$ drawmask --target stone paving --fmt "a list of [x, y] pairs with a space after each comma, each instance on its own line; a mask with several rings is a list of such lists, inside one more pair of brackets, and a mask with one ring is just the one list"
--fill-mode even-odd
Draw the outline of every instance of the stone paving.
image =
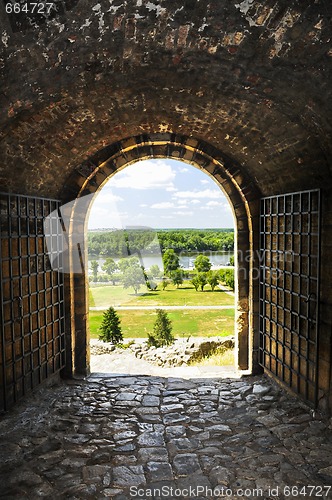
[[237, 498], [332, 498], [332, 438], [331, 421], [314, 412], [303, 403], [287, 394], [265, 377], [244, 377], [240, 379], [189, 379], [149, 376], [111, 376], [107, 374], [95, 374], [86, 380], [69, 382], [35, 393], [3, 417], [0, 424], [0, 470], [1, 484], [0, 497], [8, 499], [104, 499], [128, 500], [132, 498], [155, 499], [193, 498], [198, 499]]

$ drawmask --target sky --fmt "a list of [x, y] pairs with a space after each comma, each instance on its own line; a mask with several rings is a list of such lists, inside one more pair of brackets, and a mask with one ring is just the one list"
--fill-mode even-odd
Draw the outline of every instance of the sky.
[[89, 229], [114, 228], [124, 228], [130, 226], [147, 226], [155, 229], [162, 228], [234, 228], [234, 221], [229, 202], [216, 182], [204, 172], [193, 166], [180, 161], [164, 159], [141, 160], [117, 173], [104, 185], [95, 198], [90, 212], [88, 225]]

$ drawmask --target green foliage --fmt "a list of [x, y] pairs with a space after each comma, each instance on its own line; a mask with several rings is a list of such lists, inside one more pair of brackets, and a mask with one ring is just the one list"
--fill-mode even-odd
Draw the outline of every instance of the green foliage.
[[100, 324], [99, 331], [100, 331], [99, 340], [106, 342], [112, 342], [113, 344], [117, 344], [123, 341], [123, 338], [120, 324], [120, 320], [114, 308], [109, 306], [109, 309], [104, 312], [101, 325]]
[[179, 267], [179, 258], [178, 256], [173, 249], [167, 249], [163, 255], [163, 259], [164, 271], [166, 275], [170, 275], [171, 272], [177, 270]]
[[199, 282], [198, 277], [196, 274], [191, 280], [191, 282], [193, 285], [196, 291], [198, 291], [199, 286]]
[[234, 266], [234, 260], [235, 262], [234, 255], [230, 257], [229, 262], [231, 266]]
[[114, 285], [114, 280], [113, 275], [114, 277], [115, 272], [118, 268], [117, 264], [116, 263], [113, 258], [109, 257], [105, 260], [105, 261], [102, 267], [102, 270], [105, 271], [112, 280]]
[[126, 343], [121, 343], [117, 344], [117, 347], [125, 350], [126, 349], [130, 348], [135, 342], [136, 341], [132, 340]]
[[162, 275], [162, 273], [158, 265], [156, 264], [155, 264], [151, 266], [149, 271], [149, 275], [153, 277], [154, 278], [160, 278]]
[[205, 272], [201, 272], [197, 274], [198, 282], [201, 289], [202, 292], [204, 289], [204, 287], [207, 283], [207, 274]]
[[200, 287], [201, 291], [204, 291], [204, 286], [208, 283], [207, 278], [207, 273], [203, 272], [199, 272], [201, 273], [197, 273], [192, 279], [191, 282], [194, 286], [197, 292]]
[[164, 278], [163, 279], [161, 283], [162, 290], [165, 290], [170, 283], [170, 281]]
[[207, 281], [211, 288], [213, 292], [215, 288], [218, 284], [219, 280], [219, 276], [217, 271], [209, 271], [207, 274]]
[[172, 323], [167, 314], [164, 310], [160, 309], [156, 309], [157, 317], [154, 324], [153, 330], [153, 334], [148, 334], [148, 345], [156, 347], [162, 347], [166, 345], [170, 345], [174, 342], [175, 338], [172, 334]]
[[99, 264], [96, 260], [92, 260], [94, 261], [91, 261], [91, 267], [93, 275], [93, 281], [97, 281], [97, 274], [98, 272]]
[[235, 269], [222, 269], [218, 271], [220, 282], [228, 286], [234, 290], [235, 285], [234, 270]]
[[146, 281], [145, 280], [144, 274], [140, 266], [133, 265], [126, 268], [123, 274], [122, 283], [123, 281], [123, 285], [124, 289], [132, 287], [134, 290], [136, 296], [142, 284], [143, 285]]
[[172, 282], [178, 288], [180, 284], [181, 286], [183, 283], [183, 274], [181, 270], [179, 269], [176, 270], [171, 272], [170, 275]]
[[129, 254], [139, 253], [143, 250], [153, 253], [165, 252], [168, 249], [173, 249], [176, 253], [193, 251], [202, 252], [206, 250], [219, 251], [230, 251], [234, 250], [234, 231], [230, 229], [183, 229], [161, 230], [155, 231], [134, 229], [136, 230], [100, 231], [102, 232], [88, 231], [88, 251], [90, 256], [103, 255], [113, 257], [125, 257]]
[[208, 257], [201, 254], [197, 256], [194, 262], [194, 266], [197, 272], [206, 272], [210, 271], [211, 267], [211, 263]]
[[131, 257], [127, 258], [124, 258], [119, 260], [117, 264], [117, 266], [121, 273], [123, 273], [130, 267], [140, 267], [140, 262], [138, 258], [136, 257]]
[[95, 279], [94, 281], [102, 283], [105, 283], [110, 281], [110, 276], [106, 274], [98, 274], [97, 277], [96, 281]]
[[158, 241], [156, 237], [156, 231], [149, 229], [136, 229], [132, 230], [100, 231], [89, 231], [88, 236], [88, 241], [89, 255], [98, 255], [126, 257], [131, 254], [138, 253], [144, 249], [153, 252], [160, 252], [160, 249]]
[[174, 230], [158, 230], [157, 232], [158, 238], [162, 252], [169, 248], [173, 248], [177, 254], [182, 251], [187, 252], [202, 252], [206, 250], [219, 251], [230, 251], [234, 249], [234, 231], [229, 229], [176, 229]]

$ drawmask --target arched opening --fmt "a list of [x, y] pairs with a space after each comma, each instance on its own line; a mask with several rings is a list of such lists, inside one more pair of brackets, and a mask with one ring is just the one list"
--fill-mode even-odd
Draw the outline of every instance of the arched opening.
[[[174, 342], [161, 356], [157, 363], [166, 368], [172, 363], [173, 368], [195, 356], [190, 346], [195, 345], [196, 350], [204, 338], [205, 347], [219, 343], [229, 346], [233, 344], [235, 293], [225, 285], [230, 284], [234, 269], [229, 262], [233, 260], [234, 215], [232, 208], [219, 185], [201, 169], [187, 163], [172, 159], [140, 160], [117, 173], [106, 181], [93, 199], [88, 220], [88, 242], [89, 314], [91, 357], [91, 372], [129, 373], [136, 373], [140, 370], [150, 373], [156, 365], [146, 365], [156, 351], [146, 350], [146, 342], [153, 331], [153, 325], [156, 319], [156, 309], [162, 309], [170, 320]], [[107, 346], [99, 340], [100, 330], [105, 311], [111, 306], [116, 310], [109, 313], [118, 316], [122, 330], [123, 342], [129, 349], [118, 349], [106, 355]], [[222, 358], [220, 353], [203, 362], [211, 365], [216, 373], [223, 373], [215, 364], [223, 366], [223, 370], [234, 370], [234, 350], [230, 349]], [[163, 264], [165, 253], [171, 252], [179, 266], [176, 271], [168, 271]], [[199, 275], [196, 271], [195, 260], [198, 255], [205, 257]], [[132, 359], [136, 348], [143, 361]], [[163, 369], [157, 374], [168, 373]], [[134, 269], [130, 273], [130, 261]]]
[[235, 295], [236, 299], [236, 355], [238, 369], [252, 372], [258, 368], [257, 356], [259, 339], [255, 333], [257, 329], [254, 303], [258, 293], [258, 281], [253, 279], [253, 270], [256, 265], [258, 244], [254, 236], [258, 234], [258, 224], [259, 194], [253, 182], [245, 175], [240, 166], [235, 163], [212, 146], [196, 139], [174, 134], [151, 134], [128, 138], [105, 148], [76, 169], [75, 174], [69, 180], [62, 194], [62, 201], [68, 205], [66, 216], [70, 222], [68, 233], [68, 264], [71, 272], [67, 277], [67, 314], [72, 319], [67, 334], [67, 375], [85, 375], [90, 372], [89, 361], [89, 343], [87, 323], [88, 310], [87, 279], [81, 264], [82, 257], [86, 252], [85, 242], [88, 215], [93, 197], [112, 175], [129, 165], [143, 159], [160, 158], [176, 159], [193, 165], [210, 175], [221, 188], [227, 197], [233, 209], [237, 236], [235, 245], [236, 261]]

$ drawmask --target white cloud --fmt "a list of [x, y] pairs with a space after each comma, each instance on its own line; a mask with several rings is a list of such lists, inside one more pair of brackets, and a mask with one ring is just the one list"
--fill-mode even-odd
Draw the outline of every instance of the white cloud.
[[146, 160], [142, 161], [139, 161], [134, 164], [129, 166], [120, 172], [114, 175], [110, 181], [112, 186], [119, 188], [144, 189], [150, 189], [161, 188], [169, 190], [175, 188], [173, 184], [176, 175], [171, 166], [161, 160]]
[[176, 215], [185, 216], [189, 215], [193, 215], [195, 213], [192, 211], [177, 211], [173, 213]]
[[191, 200], [191, 203], [194, 204], [200, 204], [201, 202], [201, 201], [197, 199], [195, 199]]
[[140, 204], [139, 206], [143, 208], [147, 207], [149, 205], [145, 204]]
[[210, 181], [205, 179], [204, 179], [200, 181], [202, 184], [210, 184]]
[[108, 203], [113, 203], [119, 201], [124, 201], [124, 199], [120, 196], [112, 192], [112, 188], [109, 186], [105, 186], [96, 196], [93, 201], [94, 204], [99, 205], [106, 205], [106, 207]]
[[187, 208], [187, 205], [189, 201], [188, 199], [177, 199], [174, 195], [172, 198], [176, 204], [175, 207], [176, 208]]
[[162, 202], [151, 205], [152, 210], [153, 209], [167, 209], [175, 207], [173, 206], [175, 205], [171, 202]]
[[190, 170], [186, 167], [181, 167], [183, 168], [179, 168], [179, 172], [181, 173], [185, 173], [189, 171]]
[[224, 203], [223, 202], [213, 201], [208, 201], [206, 205], [210, 207], [219, 206], [224, 206]]
[[202, 191], [179, 191], [173, 195], [179, 198], [193, 198], [193, 199], [197, 198], [216, 199], [220, 199], [222, 195], [220, 190], [206, 189]]

